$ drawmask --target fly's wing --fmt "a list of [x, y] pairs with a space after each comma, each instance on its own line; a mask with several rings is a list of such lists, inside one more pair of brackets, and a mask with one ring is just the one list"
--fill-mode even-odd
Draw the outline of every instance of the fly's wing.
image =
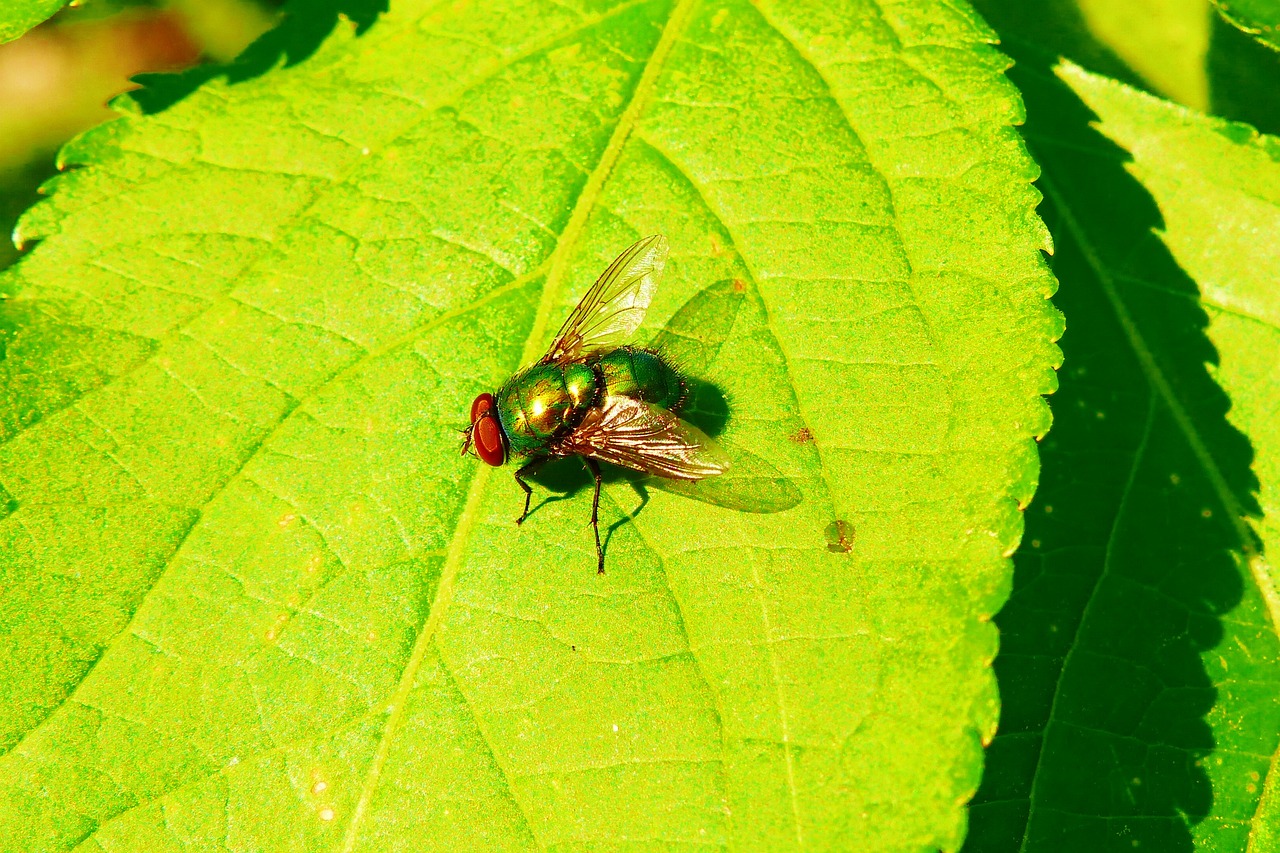
[[542, 363], [563, 363], [589, 351], [614, 347], [625, 341], [641, 323], [651, 300], [668, 253], [668, 243], [663, 235], [654, 235], [638, 241], [616, 258], [584, 296], [560, 330], [546, 355], [542, 358]]
[[613, 396], [606, 398], [602, 407], [590, 410], [581, 424], [566, 438], [561, 446], [564, 452], [592, 457], [625, 467], [671, 479], [684, 480], [699, 480], [717, 475], [728, 469], [728, 460], [715, 443], [701, 431], [666, 410], [627, 397]]

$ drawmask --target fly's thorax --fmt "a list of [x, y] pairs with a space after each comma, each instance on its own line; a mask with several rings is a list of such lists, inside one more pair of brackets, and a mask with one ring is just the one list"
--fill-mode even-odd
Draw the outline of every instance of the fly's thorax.
[[658, 406], [677, 413], [687, 398], [687, 386], [677, 371], [658, 353], [632, 347], [622, 347], [599, 356], [595, 363], [604, 378], [606, 396], [625, 396]]
[[513, 453], [525, 455], [542, 451], [551, 443], [569, 432], [581, 422], [589, 407], [599, 399], [596, 374], [588, 365], [575, 363], [564, 366], [553, 364], [538, 364], [518, 373], [499, 390], [497, 397], [498, 413]]
[[565, 386], [571, 399], [575, 410], [585, 413], [586, 408], [598, 402], [599, 392], [603, 390], [598, 388], [598, 379], [595, 371], [585, 363], [573, 363], [563, 367]]

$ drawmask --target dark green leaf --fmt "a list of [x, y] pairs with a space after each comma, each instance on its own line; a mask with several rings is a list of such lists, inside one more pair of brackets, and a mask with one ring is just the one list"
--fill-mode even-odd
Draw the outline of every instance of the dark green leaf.
[[1261, 130], [1273, 134], [1280, 133], [1280, 52], [1253, 37], [1219, 16], [1215, 16], [1209, 53], [1206, 62], [1210, 85], [1210, 108], [1213, 113], [1235, 120], [1249, 123]]
[[1276, 0], [1212, 0], [1224, 18], [1271, 49], [1280, 51], [1280, 2]]
[[1044, 444], [1042, 484], [1016, 564], [1014, 595], [998, 617], [1003, 647], [996, 664], [1005, 705], [1000, 734], [990, 747], [988, 771], [972, 809], [971, 849], [984, 851], [1271, 850], [1276, 836], [1275, 764], [1280, 733], [1280, 611], [1266, 553], [1280, 547], [1276, 523], [1280, 513], [1280, 305], [1274, 283], [1280, 273], [1273, 235], [1280, 224], [1280, 146], [1240, 126], [1204, 117], [1067, 64], [1054, 77], [1042, 57], [1020, 53], [1016, 79], [1028, 101], [1027, 143], [1043, 166], [1044, 213], [1055, 235], [1061, 304], [1069, 319], [1061, 390], [1054, 398], [1055, 428]]

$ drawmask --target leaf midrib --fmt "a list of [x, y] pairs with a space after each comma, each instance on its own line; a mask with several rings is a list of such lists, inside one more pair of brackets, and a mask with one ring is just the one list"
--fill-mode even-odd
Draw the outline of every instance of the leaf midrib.
[[[245, 456], [199, 505], [185, 508], [195, 511], [190, 524], [181, 534], [173, 551], [146, 591], [140, 596], [137, 611], [166, 573], [182, 545], [197, 527], [204, 509], [217, 498], [236, 477], [248, 467], [271, 438], [287, 423], [293, 414], [335, 382], [373, 360], [411, 342], [441, 324], [471, 311], [539, 277], [549, 268], [550, 257], [533, 269], [508, 281], [473, 302], [433, 316], [379, 347], [368, 349], [356, 342], [343, 338], [361, 350], [360, 354], [305, 394], [296, 397], [285, 395], [293, 403], [247, 450]], [[107, 382], [71, 397], [0, 443], [1, 448], [27, 433], [46, 419], [64, 410], [75, 409], [87, 395], [125, 379], [152, 363], [163, 351], [164, 342], [175, 340], [207, 313], [220, 305], [232, 304], [263, 310], [236, 299], [232, 293], [235, 283], [254, 270], [265, 257], [265, 245], [260, 255], [229, 280], [228, 289], [179, 326], [152, 340], [162, 343], [153, 352]], [[449, 106], [475, 87], [482, 85], [510, 66], [546, 50], [563, 40], [591, 28], [649, 0], [633, 0], [601, 15], [596, 15], [507, 57], [482, 65], [482, 69], [446, 96], [423, 106], [424, 113]], [[72, 698], [97, 665], [129, 633], [131, 620], [105, 645], [95, 661], [73, 685], [69, 685], [64, 699], [8, 749], [0, 752], [0, 759], [12, 752], [43, 727], [61, 705]], [[277, 232], [286, 232], [297, 224], [326, 195], [323, 188], [316, 191], [311, 199], [278, 227]], [[411, 132], [425, 118], [419, 117], [397, 129], [381, 143], [383, 150]], [[366, 162], [358, 157], [341, 176], [327, 185], [338, 186]], [[25, 503], [19, 503], [7, 517], [15, 519]], [[178, 506], [172, 502], [158, 501], [149, 495], [139, 500]], [[59, 502], [45, 502], [39, 505], [52, 505]]]
[[1259, 783], [1260, 795], [1253, 814], [1249, 820], [1250, 827], [1247, 840], [1245, 853], [1255, 853], [1255, 846], [1256, 834], [1259, 824], [1259, 816], [1263, 814], [1268, 799], [1276, 795], [1277, 789], [1271, 784], [1278, 778], [1276, 773], [1280, 773], [1280, 751], [1276, 751], [1271, 757], [1266, 776]]
[[[1242, 552], [1249, 561], [1256, 555], [1254, 532], [1245, 520], [1248, 516], [1228, 484], [1219, 466], [1200, 435], [1191, 417], [1176, 394], [1127, 308], [1108, 269], [1046, 169], [1039, 180], [1047, 196], [1059, 211], [1064, 223], [1093, 271], [1152, 389], [1163, 401], [1208, 478], [1217, 498], [1227, 509]], [[1280, 637], [1280, 612], [1275, 609], [1275, 602], [1268, 600], [1268, 609], [1272, 619], [1272, 629]]]
[[[580, 192], [560, 240], [553, 251], [539, 304], [520, 361], [528, 364], [538, 355], [569, 259], [600, 196], [604, 183], [612, 172], [692, 8], [694, 0], [679, 0], [663, 26], [663, 31], [598, 162]], [[435, 596], [392, 700], [392, 709], [363, 784], [340, 850], [349, 853], [354, 849], [361, 822], [374, 795], [421, 663], [451, 602], [455, 581], [470, 539], [476, 516], [492, 471], [488, 466], [474, 466], [466, 501], [452, 537]], [[478, 715], [471, 716], [505, 781], [529, 834], [540, 847], [535, 831], [511, 784], [511, 774], [500, 759]]]
[[1098, 599], [1099, 590], [1112, 571], [1112, 558], [1127, 506], [1133, 492], [1152, 432], [1157, 413], [1157, 395], [1152, 393], [1149, 397], [1142, 435], [1138, 446], [1135, 450], [1129, 474], [1117, 505], [1115, 517], [1104, 549], [1103, 564], [1081, 612], [1057, 675], [1044, 728], [1040, 733], [1041, 749], [1037, 756], [1027, 799], [1028, 810], [1019, 851], [1025, 853], [1030, 837], [1030, 829], [1038, 800], [1036, 795], [1041, 779], [1040, 773], [1044, 765], [1043, 751], [1050, 727], [1055, 724], [1064, 677], [1079, 647], [1080, 637]]
[[[1100, 256], [1046, 167], [1038, 180], [1046, 198], [1055, 206], [1064, 224], [1096, 278], [1146, 378], [1152, 397], [1142, 441], [1134, 456], [1132, 468], [1108, 540], [1103, 568], [1091, 591], [1076, 628], [1077, 639], [1097, 593], [1109, 569], [1112, 547], [1121, 522], [1121, 514], [1142, 459], [1158, 400], [1167, 409], [1208, 479], [1214, 492], [1227, 511], [1256, 584], [1267, 605], [1273, 632], [1280, 623], [1280, 603], [1271, 595], [1256, 563], [1258, 557], [1252, 545], [1253, 533], [1246, 520], [1243, 508], [1230, 490], [1223, 475], [1150, 350], [1142, 334], [1125, 306], [1109, 269]], [[1077, 644], [1073, 641], [1055, 680], [1049, 715], [1040, 736], [1042, 750], [1037, 756], [1028, 799], [1028, 812], [1019, 849], [1025, 852], [1030, 836], [1029, 831], [1037, 800], [1036, 789], [1044, 763], [1043, 745], [1049, 728], [1052, 724], [1064, 676]], [[1277, 769], [1275, 760], [1270, 768]]]
[[[543, 326], [552, 307], [551, 266], [561, 248], [558, 244], [557, 249], [536, 267], [499, 286], [474, 302], [437, 314], [379, 347], [368, 349], [351, 340], [362, 352], [307, 393], [291, 399], [295, 402], [252, 446], [240, 464], [196, 507], [183, 507], [194, 511], [190, 525], [181, 535], [172, 553], [149, 587], [140, 598], [136, 614], [157, 584], [166, 574], [182, 545], [197, 528], [204, 508], [221, 494], [229, 484], [249, 466], [261, 450], [303, 404], [312, 399], [335, 382], [373, 360], [413, 341], [442, 324], [483, 306], [493, 299], [514, 290], [547, 273], [548, 280], [538, 312]], [[449, 106], [471, 90], [485, 83], [510, 66], [546, 50], [578, 33], [583, 32], [650, 0], [632, 0], [603, 14], [590, 17], [545, 39], [540, 40], [515, 54], [484, 64], [478, 72], [446, 96], [422, 107], [427, 112]], [[0, 758], [18, 749], [47, 724], [58, 708], [73, 700], [80, 687], [91, 675], [99, 663], [131, 633], [132, 619], [104, 646], [102, 651], [74, 685], [70, 685], [65, 698], [9, 748], [0, 754]], [[83, 398], [94, 391], [120, 381], [154, 361], [162, 349], [158, 348], [145, 358], [103, 384], [75, 396], [0, 443], [0, 447], [25, 434], [48, 417], [67, 409], [75, 408]], [[229, 281], [228, 291], [213, 300], [184, 323], [155, 340], [163, 341], [174, 340], [201, 317], [220, 304], [234, 303], [261, 310], [235, 299], [231, 291], [235, 283], [255, 268], [265, 255], [259, 255], [258, 259], [247, 265]], [[121, 816], [165, 797], [167, 792], [134, 804], [99, 822], [93, 831], [76, 842], [81, 843]], [[323, 186], [278, 229], [285, 230], [292, 227], [325, 196]], [[382, 142], [383, 149], [409, 133], [424, 119], [420, 117], [404, 124]], [[325, 186], [342, 184], [346, 177], [366, 164], [368, 158], [360, 158], [341, 176]], [[531, 334], [525, 350], [536, 347], [536, 337]], [[607, 174], [594, 184], [596, 194]], [[579, 231], [590, 208], [582, 214]], [[690, 1], [686, 0], [681, 7], [687, 11]], [[560, 264], [559, 275], [563, 276], [564, 260]], [[489, 472], [483, 471], [479, 479], [484, 480]], [[15, 517], [21, 505], [9, 516]], [[589, 180], [583, 191], [592, 186]], [[619, 150], [613, 153], [615, 163]]]

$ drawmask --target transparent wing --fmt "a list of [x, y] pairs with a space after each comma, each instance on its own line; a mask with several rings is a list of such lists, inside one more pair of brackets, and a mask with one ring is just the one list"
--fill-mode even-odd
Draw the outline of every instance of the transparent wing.
[[542, 359], [543, 363], [561, 363], [574, 358], [584, 352], [617, 346], [626, 340], [641, 323], [651, 300], [668, 253], [668, 243], [663, 235], [654, 235], [636, 242], [615, 259], [584, 296], [560, 330], [546, 355]]
[[601, 408], [591, 410], [578, 428], [571, 433], [562, 445], [563, 451], [592, 457], [625, 467], [671, 479], [698, 480], [717, 475], [729, 469], [727, 457], [708, 436], [667, 410], [626, 397], [608, 397]]

